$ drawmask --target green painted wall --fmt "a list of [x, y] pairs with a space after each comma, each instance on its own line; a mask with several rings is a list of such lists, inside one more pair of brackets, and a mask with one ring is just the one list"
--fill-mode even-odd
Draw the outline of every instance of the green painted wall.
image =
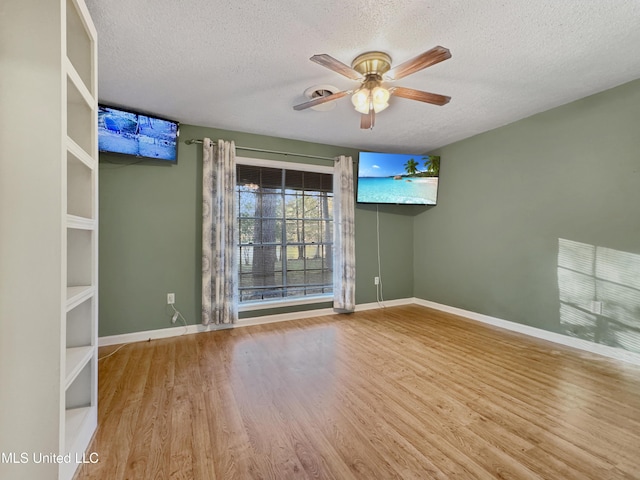
[[[628, 349], [640, 351], [640, 80], [534, 116], [504, 127], [455, 143], [434, 152], [442, 156], [439, 198], [438, 206], [416, 216], [414, 227], [414, 292], [416, 297], [602, 343], [611, 343], [612, 329], [629, 333]], [[603, 301], [603, 315], [597, 316], [587, 311], [591, 300]]]
[[[171, 310], [166, 305], [166, 292], [176, 292], [176, 306], [191, 324], [200, 323], [201, 267], [201, 175], [202, 157], [201, 146], [184, 144], [185, 139], [205, 138], [232, 140], [242, 146], [331, 157], [341, 154], [351, 155], [357, 160], [357, 151], [345, 148], [182, 124], [178, 166], [111, 163], [120, 161], [118, 157], [101, 155], [100, 176], [100, 246], [99, 250], [100, 298], [99, 336], [105, 336], [171, 327]], [[413, 295], [413, 216], [417, 207], [380, 207], [380, 226], [381, 260], [385, 299], [407, 298]], [[377, 273], [376, 214], [375, 206], [356, 206], [356, 261], [357, 277], [356, 300], [359, 304], [377, 301], [373, 278]], [[304, 158], [238, 151], [238, 156], [258, 156], [269, 159], [298, 162], [315, 162]], [[276, 313], [263, 311], [242, 314], [243, 317]]]
[[[442, 164], [438, 207], [379, 206], [380, 248], [384, 296], [387, 300], [413, 296], [565, 334], [611, 344], [611, 330], [623, 331], [631, 337], [629, 350], [640, 350], [640, 231], [637, 209], [640, 202], [640, 81], [636, 81], [440, 149]], [[222, 130], [182, 125], [178, 166], [112, 164], [118, 157], [101, 156], [100, 179], [100, 336], [104, 336], [170, 327], [171, 312], [165, 306], [166, 292], [176, 292], [177, 306], [191, 324], [200, 322], [201, 180], [202, 147], [184, 145], [185, 139], [206, 137], [235, 140], [238, 145], [332, 157], [343, 153], [357, 158], [357, 152], [346, 148]], [[373, 277], [377, 275], [376, 209], [374, 205], [356, 205], [357, 304], [376, 301]], [[603, 301], [603, 315], [594, 315], [587, 311], [591, 300]], [[261, 154], [265, 158], [306, 163], [308, 159]], [[593, 263], [591, 274], [574, 262]], [[273, 311], [254, 311], [242, 317], [277, 313]], [[239, 155], [254, 156], [258, 154], [239, 151]]]

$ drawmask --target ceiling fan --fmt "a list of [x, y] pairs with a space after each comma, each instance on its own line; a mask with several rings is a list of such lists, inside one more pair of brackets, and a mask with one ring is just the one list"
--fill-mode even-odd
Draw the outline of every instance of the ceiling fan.
[[310, 60], [353, 80], [361, 81], [361, 85], [353, 90], [341, 91], [327, 95], [323, 95], [301, 104], [294, 106], [294, 110], [301, 110], [330, 102], [351, 94], [354, 107], [361, 115], [360, 129], [372, 129], [375, 123], [375, 115], [388, 107], [388, 101], [391, 95], [441, 106], [447, 104], [451, 97], [403, 87], [384, 87], [382, 82], [398, 80], [423, 69], [441, 62], [451, 57], [451, 53], [446, 47], [437, 46], [395, 67], [391, 69], [391, 57], [383, 52], [374, 51], [361, 54], [354, 59], [350, 67], [327, 54], [313, 55]]

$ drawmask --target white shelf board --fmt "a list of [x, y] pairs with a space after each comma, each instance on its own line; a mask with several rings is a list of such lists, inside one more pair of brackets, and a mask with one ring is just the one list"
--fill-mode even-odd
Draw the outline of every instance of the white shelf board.
[[79, 15], [80, 19], [83, 23], [89, 37], [92, 42], [95, 42], [97, 37], [97, 31], [93, 23], [91, 16], [87, 7], [84, 1], [73, 0], [72, 2], [75, 8]]
[[71, 137], [67, 136], [67, 150], [70, 152], [92, 170], [96, 169], [97, 162], [94, 158], [75, 142]]
[[81, 458], [82, 453], [86, 451], [92, 438], [97, 425], [97, 406], [89, 406], [87, 407], [69, 409], [65, 410], [65, 442], [63, 446], [63, 451], [67, 454], [71, 453], [71, 463], [60, 463], [60, 479], [71, 479], [79, 465], [75, 462], [77, 454]]
[[96, 226], [96, 223], [94, 219], [67, 214], [67, 228], [79, 229], [90, 230], [95, 230]]
[[67, 312], [71, 310], [86, 300], [94, 295], [95, 290], [93, 286], [74, 286], [70, 287], [67, 287], [67, 293], [66, 310]]
[[87, 420], [92, 408], [93, 407], [84, 407], [80, 408], [69, 409], [65, 411], [65, 441], [64, 450], [67, 454], [70, 450], [72, 445], [83, 425]]
[[86, 86], [75, 68], [69, 58], [66, 58], [66, 68], [67, 74], [69, 78], [77, 89], [87, 104], [92, 110], [94, 109], [95, 101], [92, 94]]
[[95, 346], [84, 346], [80, 347], [66, 348], [65, 380], [65, 390], [68, 389], [71, 384], [83, 368], [91, 359], [95, 350]]

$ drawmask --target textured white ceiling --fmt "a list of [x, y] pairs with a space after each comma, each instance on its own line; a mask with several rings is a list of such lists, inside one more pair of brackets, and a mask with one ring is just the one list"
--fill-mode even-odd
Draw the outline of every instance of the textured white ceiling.
[[[349, 0], [324, 0], [318, 3], [295, 0], [238, 0], [234, 2], [201, 0], [86, 0], [99, 34], [99, 95], [101, 102], [142, 110], [186, 123], [371, 150], [422, 153], [640, 77], [640, 0]], [[316, 84], [330, 84], [347, 91], [358, 84], [308, 60], [314, 54], [326, 53], [347, 64], [364, 51], [379, 50], [389, 53], [395, 66], [438, 44], [450, 49], [453, 58], [395, 82], [399, 85], [451, 96], [451, 103], [442, 107], [392, 97], [389, 108], [378, 116], [373, 131], [359, 129], [359, 118], [348, 97], [337, 101], [336, 108], [326, 111], [294, 111], [291, 107], [306, 100], [302, 92]]]

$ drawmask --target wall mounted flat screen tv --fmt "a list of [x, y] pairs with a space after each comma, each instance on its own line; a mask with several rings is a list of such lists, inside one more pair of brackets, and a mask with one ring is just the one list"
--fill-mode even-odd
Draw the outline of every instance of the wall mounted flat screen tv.
[[357, 183], [357, 203], [436, 205], [437, 198], [440, 164], [440, 156], [416, 155], [367, 152], [360, 152], [359, 157]]
[[100, 152], [130, 155], [143, 159], [151, 159], [176, 164], [177, 160], [177, 149], [179, 133], [179, 123], [169, 120], [136, 112], [99, 104], [98, 115], [98, 143]]

